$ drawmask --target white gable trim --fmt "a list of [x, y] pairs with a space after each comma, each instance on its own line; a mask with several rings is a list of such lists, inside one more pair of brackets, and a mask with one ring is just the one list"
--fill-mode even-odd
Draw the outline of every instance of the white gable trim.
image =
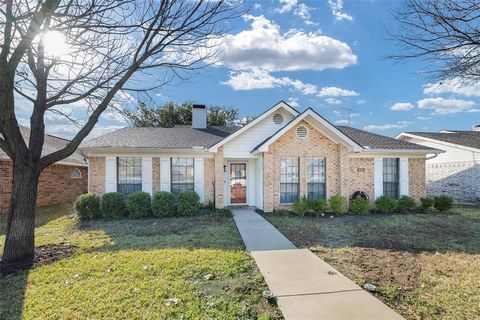
[[[254, 150], [252, 152], [258, 151], [259, 152], [267, 152], [269, 145], [275, 141], [289, 130], [291, 129], [301, 121], [305, 119], [308, 115], [312, 117], [333, 133], [333, 135], [324, 133], [327, 137], [333, 140], [334, 139], [346, 145], [351, 151], [356, 152], [362, 152], [364, 148], [339, 130], [333, 125], [317, 113], [312, 109], [308, 109], [301, 114], [271, 137], [265, 141]], [[314, 124], [311, 125], [315, 126]]]
[[[441, 140], [429, 138], [409, 133], [402, 132], [395, 137], [395, 139], [398, 139], [402, 137], [408, 137], [422, 140], [432, 142], [439, 144], [456, 148], [474, 152], [480, 152], [480, 149], [470, 147], [462, 145], [452, 143]], [[443, 150], [438, 150], [438, 152], [428, 152], [431, 153], [445, 153], [445, 151]]]
[[219, 147], [230, 141], [258, 123], [267, 117], [281, 108], [283, 108], [289, 112], [294, 116], [298, 116], [299, 112], [283, 101], [279, 102], [256, 118], [251, 122], [244, 126], [216, 144], [210, 147], [208, 151], [213, 152], [217, 152]]

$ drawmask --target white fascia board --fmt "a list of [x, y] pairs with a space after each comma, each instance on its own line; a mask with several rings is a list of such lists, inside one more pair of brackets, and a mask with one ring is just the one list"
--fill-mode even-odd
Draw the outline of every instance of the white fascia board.
[[[88, 167], [88, 164], [86, 163], [78, 163], [61, 160], [59, 161], [54, 163], [53, 165], [60, 165], [76, 167]], [[8, 157], [3, 156], [0, 156], [0, 160], [7, 161], [13, 161], [7, 156]]]
[[[346, 143], [350, 147], [351, 151], [356, 152], [362, 152], [364, 149], [350, 138], [340, 131], [335, 127], [311, 109], [307, 109], [307, 110], [289, 123], [280, 130], [274, 135], [262, 144], [258, 149], [258, 151], [263, 152], [267, 152], [269, 145], [275, 141], [293, 127], [308, 116], [312, 117], [324, 126], [329, 130], [342, 141]], [[333, 137], [327, 137], [331, 139]], [[316, 124], [311, 124], [314, 126]]]
[[298, 116], [299, 112], [293, 108], [283, 101], [280, 101], [272, 107], [266, 111], [249, 123], [217, 143], [208, 149], [211, 152], [217, 152], [219, 147], [238, 136], [264, 119], [281, 108], [283, 108], [289, 112], [294, 116]]
[[145, 156], [160, 157], [166, 155], [179, 156], [212, 157], [215, 155], [209, 152], [204, 149], [186, 148], [183, 149], [179, 148], [86, 148], [82, 149], [82, 155], [87, 157], [96, 156], [106, 156], [110, 155], [123, 156]]
[[[443, 141], [442, 140], [434, 139], [403, 132], [394, 137], [397, 139], [401, 137], [408, 137], [427, 141], [439, 144], [456, 148], [474, 152], [480, 152], [480, 149], [470, 147], [457, 144]], [[443, 153], [446, 151], [440, 150], [438, 151], [442, 151], [439, 153]]]

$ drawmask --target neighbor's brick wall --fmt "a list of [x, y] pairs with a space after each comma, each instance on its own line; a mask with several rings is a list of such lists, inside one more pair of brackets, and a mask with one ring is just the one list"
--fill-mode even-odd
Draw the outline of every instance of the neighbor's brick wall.
[[218, 148], [217, 153], [215, 153], [214, 161], [215, 179], [215, 204], [217, 208], [224, 208], [224, 175], [223, 152], [223, 146]]
[[[319, 132], [305, 121], [303, 121], [288, 131], [276, 141], [269, 146], [269, 151], [264, 154], [264, 210], [268, 212], [277, 209], [287, 208], [290, 206], [280, 204], [280, 158], [291, 156], [300, 158], [300, 196], [306, 195], [307, 189], [306, 173], [307, 171], [307, 157], [326, 157], [326, 162], [327, 198], [336, 194], [341, 193], [341, 179], [342, 181], [340, 154], [344, 153], [343, 146], [337, 145]], [[308, 135], [306, 139], [300, 139], [296, 137], [295, 130], [300, 125], [304, 125], [308, 130]]]
[[478, 162], [470, 161], [465, 161], [463, 162], [433, 163], [427, 163], [426, 168], [427, 194], [430, 196], [445, 194], [452, 196], [456, 202], [465, 203], [476, 203], [480, 202], [480, 165]]
[[350, 158], [350, 166], [347, 171], [349, 172], [348, 189], [347, 196], [350, 198], [355, 191], [363, 191], [367, 193], [370, 200], [374, 200], [374, 158]]
[[208, 202], [214, 202], [214, 198], [215, 194], [214, 192], [215, 174], [215, 159], [213, 158], [204, 158], [204, 204], [206, 205], [210, 203]]
[[425, 167], [426, 159], [424, 158], [409, 158], [409, 193], [411, 197], [412, 197], [417, 201], [419, 201], [421, 197], [426, 197], [426, 165]]
[[[42, 206], [59, 203], [68, 202], [73, 202], [78, 195], [87, 192], [87, 183], [88, 177], [87, 168], [83, 167], [79, 167], [62, 165], [52, 165], [45, 169], [40, 176], [37, 194], [37, 206]], [[11, 161], [0, 161], [0, 212], [6, 211], [9, 207], [10, 197], [12, 189], [13, 167]], [[76, 168], [80, 169], [83, 177], [78, 179], [70, 178], [71, 171]]]
[[97, 195], [101, 195], [105, 193], [105, 157], [88, 157], [89, 169], [89, 173], [88, 190], [93, 193]]

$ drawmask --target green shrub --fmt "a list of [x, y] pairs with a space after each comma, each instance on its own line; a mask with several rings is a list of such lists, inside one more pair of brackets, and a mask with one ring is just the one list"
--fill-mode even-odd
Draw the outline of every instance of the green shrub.
[[182, 216], [194, 216], [194, 215], [198, 214], [200, 207], [200, 200], [198, 194], [194, 191], [184, 191], [179, 194], [178, 199], [178, 214]]
[[427, 211], [433, 206], [434, 202], [433, 198], [429, 197], [420, 198], [420, 202], [421, 206], [419, 207], [423, 210], [421, 211]]
[[151, 197], [149, 193], [141, 191], [137, 191], [132, 193], [128, 195], [127, 200], [127, 206], [129, 214], [129, 217], [134, 219], [148, 217], [151, 213]]
[[113, 219], [125, 216], [127, 212], [126, 207], [124, 196], [121, 192], [111, 192], [103, 194], [100, 200], [100, 206], [103, 217], [107, 218], [111, 218]]
[[309, 200], [304, 196], [301, 197], [293, 203], [292, 207], [292, 211], [296, 214], [300, 216], [304, 216], [304, 214], [308, 211], [310, 207], [309, 204]]
[[397, 207], [397, 200], [394, 199], [386, 195], [380, 197], [375, 201], [375, 205], [378, 210], [383, 213], [390, 213], [394, 211]]
[[154, 216], [160, 217], [173, 216], [176, 214], [175, 205], [175, 198], [173, 194], [169, 192], [156, 192], [153, 197], [152, 204], [152, 212]]
[[356, 196], [352, 201], [350, 208], [351, 213], [366, 215], [370, 214], [370, 211], [371, 207], [369, 201], [360, 196]]
[[411, 197], [404, 195], [398, 201], [398, 209], [402, 212], [406, 212], [411, 211], [416, 207], [416, 203], [414, 199]]
[[309, 200], [308, 205], [309, 205], [309, 209], [313, 210], [317, 215], [325, 212], [327, 208], [328, 204], [326, 200]]
[[92, 193], [87, 193], [81, 195], [77, 197], [76, 201], [74, 203], [74, 208], [77, 215], [79, 219], [83, 221], [95, 219], [101, 216], [100, 205], [100, 201], [98, 197]]
[[348, 209], [347, 204], [347, 199], [344, 197], [340, 195], [335, 195], [331, 197], [330, 196], [329, 203], [330, 207], [334, 213], [339, 214], [343, 214], [347, 213]]
[[451, 209], [453, 205], [453, 198], [447, 195], [442, 195], [438, 196], [435, 196], [433, 200], [434, 200], [434, 202], [433, 206], [438, 210], [444, 212], [442, 211], [447, 211]]

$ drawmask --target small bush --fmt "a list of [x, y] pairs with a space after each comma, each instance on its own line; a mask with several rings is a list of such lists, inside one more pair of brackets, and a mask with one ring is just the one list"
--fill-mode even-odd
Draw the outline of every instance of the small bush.
[[394, 199], [386, 195], [380, 197], [375, 201], [375, 205], [378, 210], [383, 213], [390, 213], [394, 211], [397, 207], [397, 200]]
[[154, 216], [159, 217], [173, 216], [176, 214], [175, 205], [175, 198], [173, 194], [169, 192], [158, 192], [154, 194], [152, 202], [152, 212]]
[[433, 198], [429, 197], [424, 197], [426, 198], [420, 198], [420, 202], [421, 206], [419, 207], [423, 210], [421, 211], [427, 211], [433, 206], [434, 202]]
[[309, 200], [309, 209], [313, 210], [315, 213], [316, 214], [318, 215], [325, 212], [327, 208], [328, 204], [326, 200]]
[[148, 217], [151, 212], [151, 197], [149, 193], [141, 191], [137, 191], [132, 193], [128, 195], [127, 202], [127, 206], [129, 214], [129, 217], [134, 219]]
[[369, 201], [360, 196], [356, 196], [352, 201], [350, 208], [351, 213], [366, 215], [370, 214], [370, 211], [371, 207]]
[[194, 215], [198, 214], [200, 207], [200, 200], [198, 194], [194, 191], [184, 191], [179, 194], [178, 199], [178, 214], [182, 216], [194, 216]]
[[111, 192], [103, 194], [100, 200], [100, 206], [103, 217], [112, 219], [119, 218], [125, 216], [127, 212], [126, 207], [124, 196], [121, 192]]
[[74, 203], [74, 208], [79, 219], [83, 221], [95, 219], [101, 216], [100, 205], [100, 198], [92, 193], [87, 193], [81, 195], [77, 197], [76, 201]]
[[310, 206], [309, 207], [309, 202], [305, 196], [303, 196], [301, 197], [293, 203], [292, 207], [292, 211], [296, 214], [300, 216], [304, 216], [305, 213], [309, 210]]
[[330, 207], [334, 213], [339, 214], [346, 214], [348, 210], [346, 198], [340, 195], [335, 195], [331, 197], [330, 196], [329, 203]]
[[416, 203], [414, 199], [411, 197], [404, 195], [398, 201], [398, 209], [402, 212], [406, 212], [411, 211], [416, 207]]
[[434, 204], [433, 205], [437, 210], [441, 211], [441, 212], [450, 210], [452, 208], [453, 204], [453, 198], [447, 195], [442, 195], [438, 196], [435, 196], [433, 200], [434, 200]]

